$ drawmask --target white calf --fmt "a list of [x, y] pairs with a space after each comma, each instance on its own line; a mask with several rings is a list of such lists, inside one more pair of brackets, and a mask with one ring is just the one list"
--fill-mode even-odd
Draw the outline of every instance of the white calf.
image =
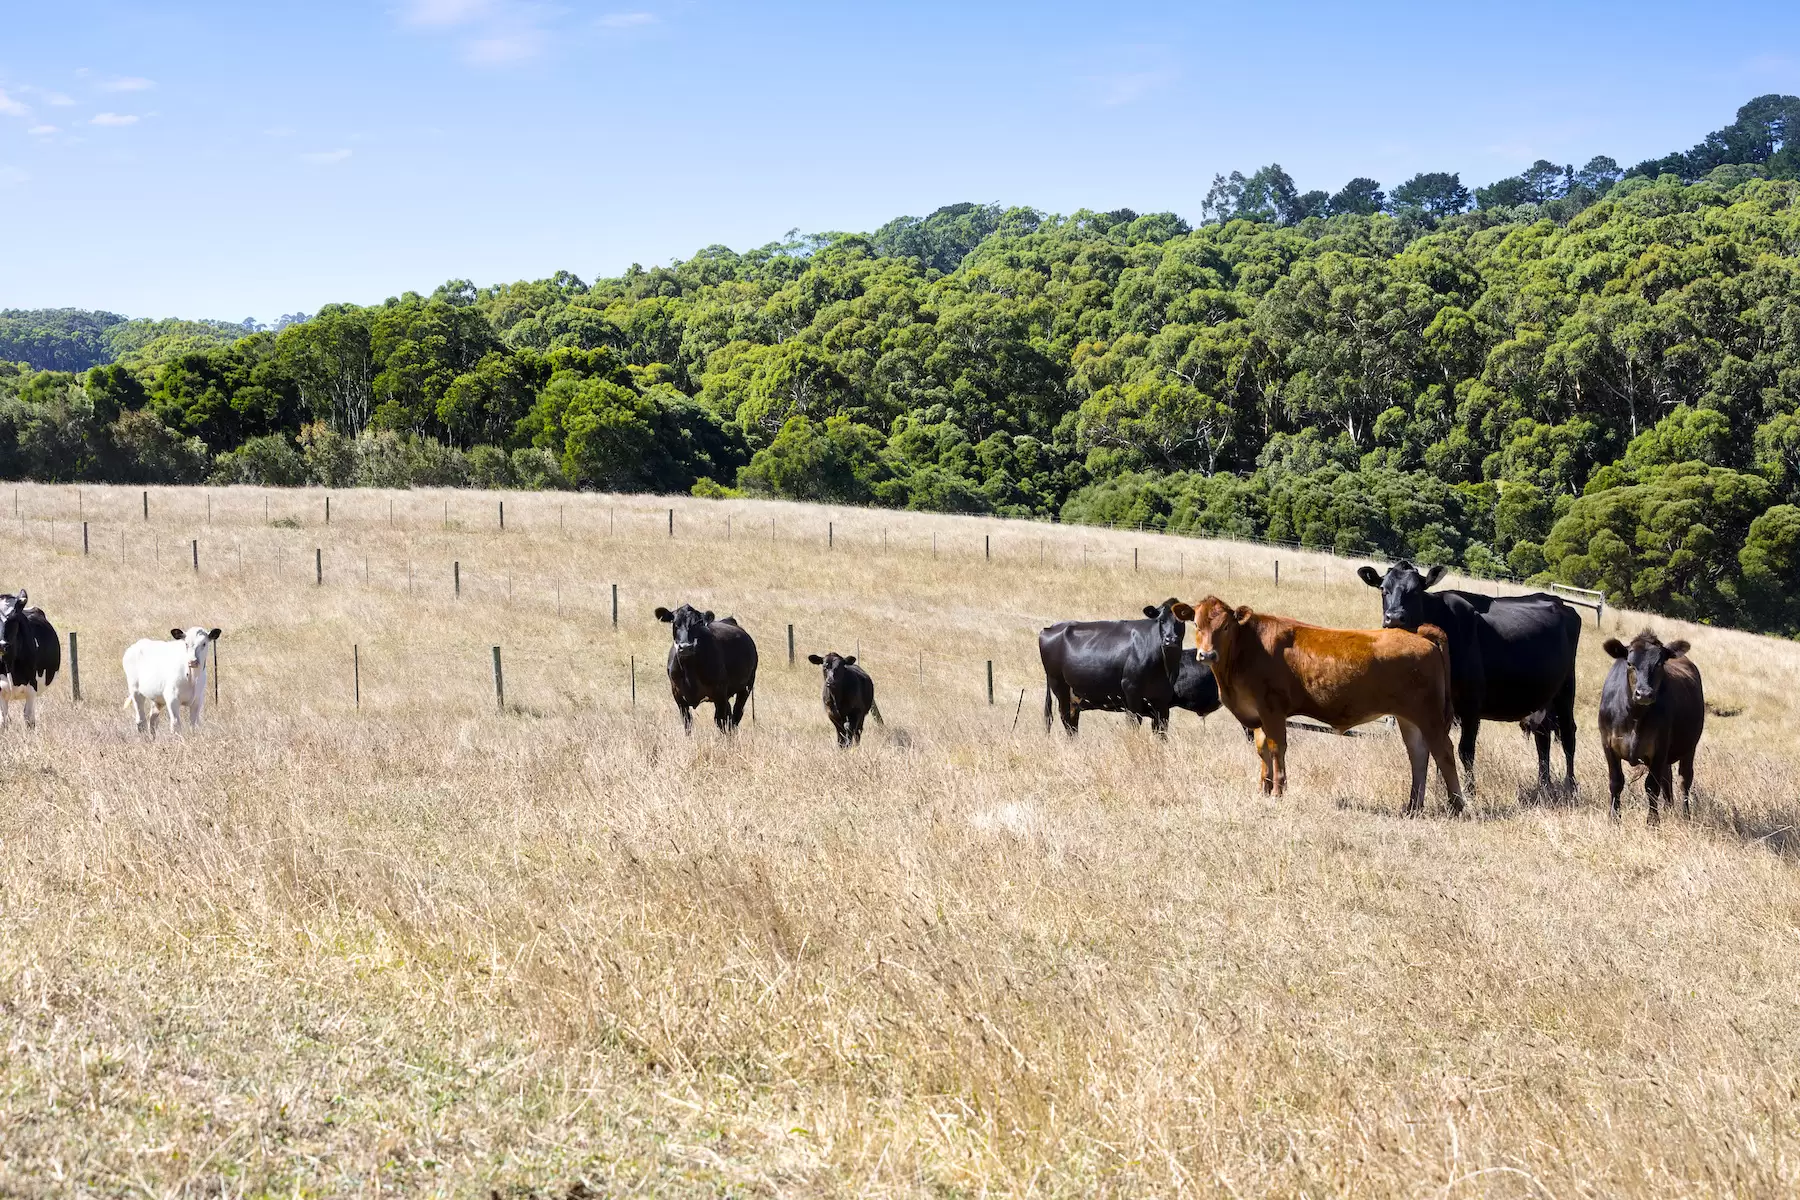
[[167, 711], [172, 729], [179, 727], [181, 705], [187, 705], [190, 728], [199, 727], [206, 694], [207, 674], [206, 657], [210, 644], [221, 636], [221, 630], [196, 628], [188, 630], [172, 629], [170, 641], [140, 640], [127, 649], [122, 660], [128, 688], [126, 705], [135, 709], [138, 730], [155, 735], [158, 712]]

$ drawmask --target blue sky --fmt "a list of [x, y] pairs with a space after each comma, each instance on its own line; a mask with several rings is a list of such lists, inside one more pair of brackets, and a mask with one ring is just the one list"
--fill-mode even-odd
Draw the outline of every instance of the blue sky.
[[1691, 145], [1755, 94], [1800, 91], [1800, 4], [1221, 4], [732, 4], [701, 0], [312, 0], [307, 4], [0, 0], [0, 307], [85, 306], [144, 316], [272, 317], [339, 299], [366, 303], [461, 276], [485, 283], [571, 270], [587, 278], [687, 256], [710, 242], [748, 249], [791, 230], [871, 229], [890, 217], [970, 198], [1068, 212], [1080, 207], [1175, 211], [1195, 220], [1213, 173], [1280, 162], [1305, 189], [1370, 174], [1389, 187], [1420, 170], [1458, 170], [1471, 186], [1513, 173], [1539, 157], [1579, 164], [1599, 152], [1629, 163]]

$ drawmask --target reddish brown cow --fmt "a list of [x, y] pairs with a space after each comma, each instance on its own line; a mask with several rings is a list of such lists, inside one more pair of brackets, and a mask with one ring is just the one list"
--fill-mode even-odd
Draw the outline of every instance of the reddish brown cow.
[[1412, 785], [1407, 814], [1422, 812], [1429, 760], [1435, 759], [1444, 778], [1450, 811], [1460, 813], [1464, 804], [1450, 738], [1452, 719], [1448, 637], [1435, 625], [1421, 625], [1417, 634], [1398, 629], [1364, 631], [1323, 628], [1282, 617], [1256, 613], [1246, 606], [1234, 609], [1211, 595], [1194, 606], [1198, 659], [1210, 663], [1224, 706], [1256, 737], [1264, 793], [1284, 794], [1287, 721], [1292, 716], [1310, 716], [1342, 731], [1389, 714], [1398, 721], [1412, 766]]

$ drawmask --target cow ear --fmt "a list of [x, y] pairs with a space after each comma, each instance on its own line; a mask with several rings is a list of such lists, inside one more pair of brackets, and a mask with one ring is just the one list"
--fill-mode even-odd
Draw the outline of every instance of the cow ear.
[[1160, 610], [1153, 606], [1144, 606], [1143, 613], [1145, 617], [1154, 619], [1159, 616]]
[[208, 636], [210, 641], [217, 641], [222, 635], [222, 630], [219, 628], [212, 628], [209, 632]]
[[823, 660], [821, 656], [817, 654], [809, 654], [807, 658], [808, 662], [815, 665], [823, 665]]
[[1617, 638], [1608, 638], [1603, 644], [1603, 648], [1607, 654], [1616, 659], [1622, 659], [1626, 657], [1627, 649]]
[[702, 614], [702, 619], [708, 624], [713, 623], [715, 619], [714, 611], [708, 610]]
[[1247, 605], [1237, 608], [1232, 615], [1237, 623], [1245, 623], [1254, 615], [1254, 611], [1250, 606]]
[[1691, 645], [1685, 640], [1678, 640], [1673, 642], [1665, 643], [1664, 647], [1670, 657], [1681, 657], [1689, 651]]
[[1178, 602], [1171, 607], [1171, 613], [1179, 620], [1185, 622], [1192, 622], [1195, 618], [1195, 611], [1189, 604]]
[[657, 607], [654, 611], [654, 615], [658, 620], [666, 623], [673, 621], [673, 613], [665, 607]]
[[857, 662], [857, 658], [854, 654], [846, 657], [842, 660], [845, 665], [853, 665]]
[[1429, 589], [1441, 580], [1447, 572], [1448, 567], [1445, 563], [1432, 567], [1427, 573], [1421, 586], [1425, 589]]
[[1370, 587], [1379, 588], [1383, 586], [1383, 578], [1373, 566], [1363, 565], [1357, 572], [1358, 576]]
[[186, 635], [184, 631], [178, 628], [172, 628], [170, 634], [171, 638], [175, 640], [184, 640]]

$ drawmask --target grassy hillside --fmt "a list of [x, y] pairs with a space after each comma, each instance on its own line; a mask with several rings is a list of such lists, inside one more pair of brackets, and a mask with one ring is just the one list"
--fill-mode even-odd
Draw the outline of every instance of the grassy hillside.
[[[1485, 729], [1473, 819], [1447, 820], [1435, 781], [1429, 819], [1402, 820], [1406, 759], [1397, 737], [1294, 735], [1287, 799], [1258, 795], [1255, 758], [1232, 721], [1179, 715], [1168, 745], [1119, 716], [1090, 715], [1078, 742], [1044, 734], [1033, 631], [1057, 617], [1124, 615], [1155, 599], [1208, 593], [1329, 623], [1373, 624], [1379, 604], [1345, 559], [1279, 552], [1253, 547], [997, 521], [743, 501], [371, 490], [309, 490], [152, 490], [146, 523], [138, 489], [26, 486], [0, 499], [6, 577], [80, 638], [84, 704], [58, 679], [37, 730], [0, 733], [10, 786], [0, 825], [0, 1192], [529, 1194], [1104, 1195], [1163, 1193], [1557, 1196], [1775, 1195], [1800, 1185], [1792, 983], [1800, 972], [1797, 644], [1655, 620], [1689, 638], [1716, 706], [1699, 758], [1699, 816], [1647, 831], [1639, 789], [1619, 826], [1609, 821], [1592, 715], [1605, 660], [1590, 616], [1582, 643], [1580, 798], [1531, 804], [1532, 748], [1513, 728]], [[763, 647], [756, 718], [735, 740], [683, 735], [659, 672], [668, 635], [649, 610], [684, 600], [736, 614]], [[198, 736], [147, 744], [129, 730], [117, 657], [131, 640], [193, 623], [222, 626], [220, 702]], [[860, 650], [889, 723], [851, 754], [835, 750], [805, 653]], [[496, 711], [490, 646], [503, 646], [508, 708]], [[1608, 611], [1606, 634], [1645, 623]], [[785, 664], [789, 622], [802, 666]]]

